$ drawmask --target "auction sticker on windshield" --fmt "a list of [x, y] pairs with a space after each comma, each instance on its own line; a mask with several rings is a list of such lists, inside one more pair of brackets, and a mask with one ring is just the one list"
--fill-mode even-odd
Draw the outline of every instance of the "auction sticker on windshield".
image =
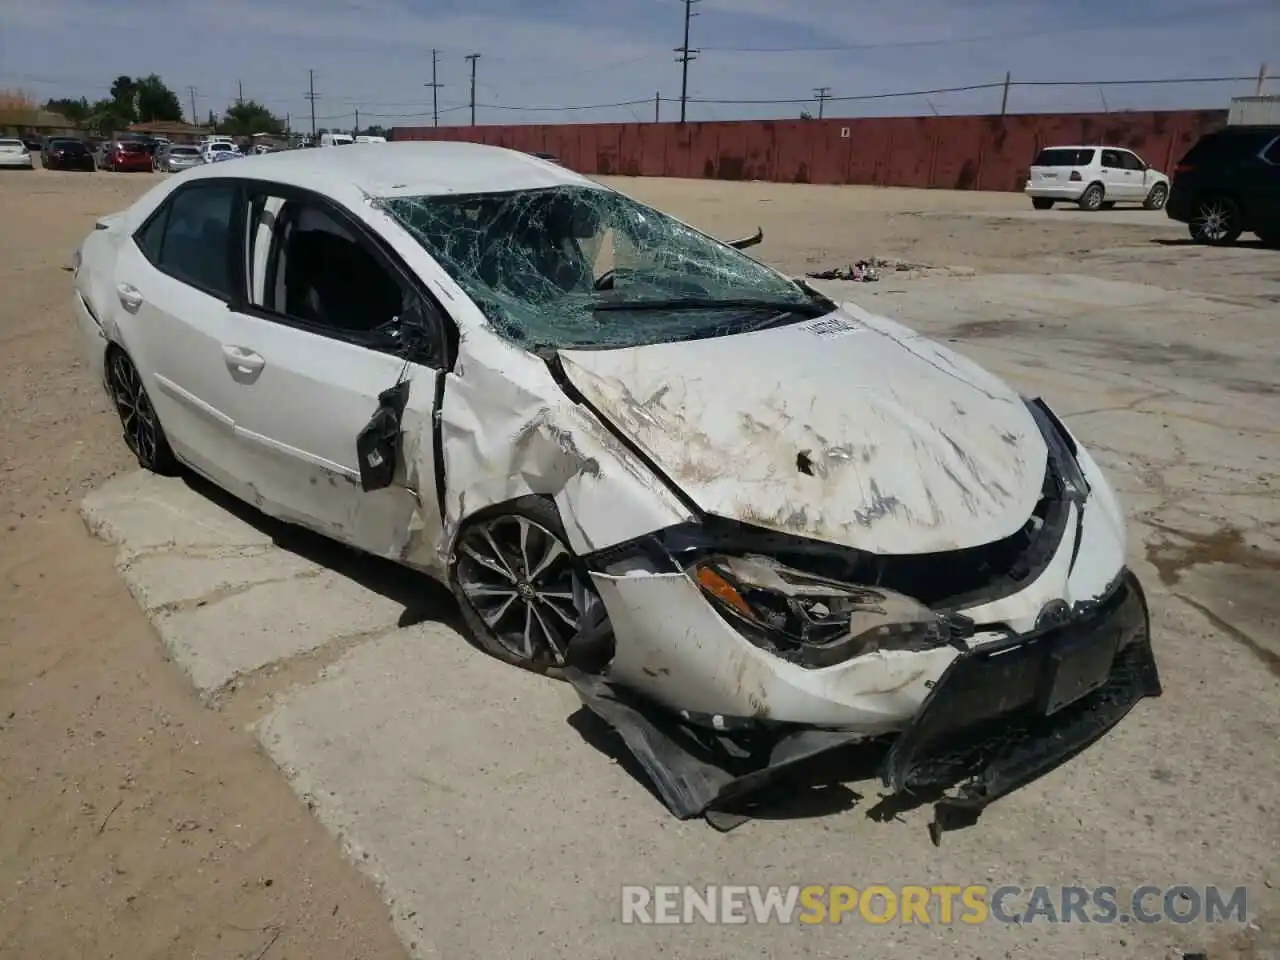
[[821, 338], [827, 339], [844, 336], [864, 329], [862, 324], [848, 317], [837, 315], [819, 319], [802, 325], [802, 329]]

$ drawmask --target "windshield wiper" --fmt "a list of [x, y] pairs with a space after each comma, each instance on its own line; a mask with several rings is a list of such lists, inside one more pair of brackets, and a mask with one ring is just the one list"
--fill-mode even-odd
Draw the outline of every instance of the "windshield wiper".
[[712, 310], [727, 309], [769, 310], [812, 317], [822, 316], [830, 312], [830, 307], [818, 301], [801, 302], [779, 299], [757, 298], [686, 298], [619, 300], [605, 300], [593, 304], [593, 310], [598, 311]]

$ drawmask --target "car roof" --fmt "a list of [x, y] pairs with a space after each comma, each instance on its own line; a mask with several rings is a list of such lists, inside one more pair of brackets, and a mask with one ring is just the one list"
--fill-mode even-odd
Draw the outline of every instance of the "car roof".
[[601, 188], [597, 183], [564, 168], [516, 150], [481, 144], [450, 141], [393, 141], [385, 143], [353, 144], [340, 150], [322, 149], [291, 150], [249, 157], [232, 172], [225, 169], [204, 168], [184, 175], [185, 181], [203, 177], [230, 176], [269, 180], [331, 194], [343, 194], [353, 188], [363, 194], [380, 197], [436, 195], [509, 191], [571, 185]]

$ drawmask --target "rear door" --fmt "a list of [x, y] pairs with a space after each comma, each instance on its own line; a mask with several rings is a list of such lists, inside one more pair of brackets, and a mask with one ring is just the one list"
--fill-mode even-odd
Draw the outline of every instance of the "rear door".
[[127, 323], [127, 347], [142, 375], [163, 427], [179, 457], [237, 494], [247, 495], [236, 468], [232, 418], [228, 410], [227, 374], [221, 345], [227, 337], [233, 286], [230, 268], [230, 229], [238, 188], [234, 180], [200, 180], [177, 188], [120, 249], [116, 260], [115, 293], [123, 310], [133, 318]]
[[[441, 529], [433, 416], [446, 362], [443, 314], [421, 292], [407, 272], [348, 211], [309, 191], [255, 181], [245, 197], [241, 253], [245, 284], [230, 314], [220, 350], [229, 384], [228, 411], [235, 425], [237, 456], [261, 508], [373, 553], [427, 565], [433, 563]], [[391, 487], [368, 491], [362, 489], [357, 439], [378, 407], [380, 394], [402, 382], [408, 384], [408, 400], [401, 418], [401, 458]]]
[[1136, 190], [1133, 171], [1127, 169], [1119, 150], [1103, 148], [1100, 153], [1101, 175], [1108, 201], [1133, 200]]

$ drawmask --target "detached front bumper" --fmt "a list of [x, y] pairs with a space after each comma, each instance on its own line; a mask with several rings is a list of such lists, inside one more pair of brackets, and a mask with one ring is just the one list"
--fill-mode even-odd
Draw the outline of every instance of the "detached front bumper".
[[[937, 824], [942, 828], [956, 816], [976, 817], [986, 806], [1069, 760], [1113, 728], [1139, 701], [1162, 693], [1150, 640], [1149, 615], [1144, 593], [1136, 577], [1127, 570], [1107, 597], [1063, 622], [973, 649], [956, 658], [939, 678], [909, 727], [892, 741], [879, 772], [892, 794], [936, 803]], [[702, 815], [718, 826], [740, 823], [730, 808], [766, 786], [779, 784], [800, 763], [868, 738], [854, 732], [758, 722], [738, 731], [693, 723], [632, 691], [611, 685], [602, 678], [571, 668], [565, 672], [587, 708], [616, 730], [647, 773], [668, 809], [681, 820]]]

